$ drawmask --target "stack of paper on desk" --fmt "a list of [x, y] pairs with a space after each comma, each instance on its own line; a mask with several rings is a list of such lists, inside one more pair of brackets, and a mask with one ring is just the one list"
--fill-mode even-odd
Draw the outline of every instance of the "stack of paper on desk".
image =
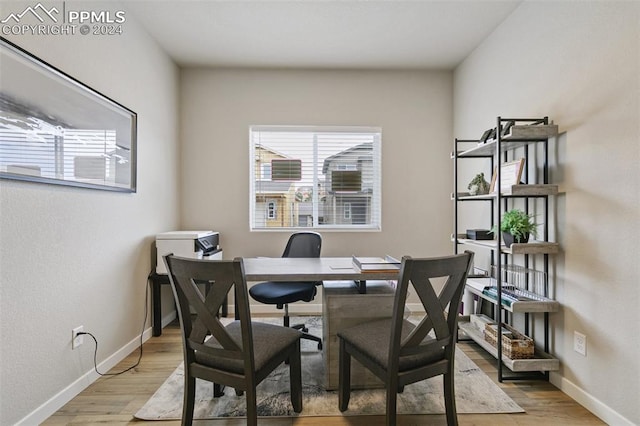
[[400, 269], [401, 262], [389, 256], [385, 256], [384, 258], [378, 257], [361, 257], [353, 256], [353, 265], [359, 272], [394, 272]]

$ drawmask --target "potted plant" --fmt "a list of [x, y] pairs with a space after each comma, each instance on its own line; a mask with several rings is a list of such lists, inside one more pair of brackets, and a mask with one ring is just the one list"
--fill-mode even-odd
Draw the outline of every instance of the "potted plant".
[[483, 195], [489, 193], [490, 185], [484, 178], [484, 173], [479, 173], [474, 177], [468, 185], [469, 193], [471, 195]]
[[[500, 230], [502, 233], [502, 237], [506, 247], [510, 247], [513, 242], [520, 243], [524, 243], [528, 242], [529, 236], [533, 234], [534, 238], [537, 234], [537, 226], [533, 220], [533, 216], [528, 214], [521, 210], [516, 209], [512, 209], [503, 214], [500, 223]], [[490, 231], [494, 233], [498, 230], [495, 227]]]

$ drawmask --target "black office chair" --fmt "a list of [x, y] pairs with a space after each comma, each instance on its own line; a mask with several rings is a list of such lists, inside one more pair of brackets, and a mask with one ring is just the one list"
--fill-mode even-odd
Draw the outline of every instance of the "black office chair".
[[[284, 309], [284, 327], [290, 327], [290, 320], [288, 308], [288, 304], [299, 301], [309, 302], [313, 300], [317, 292], [316, 286], [322, 284], [322, 282], [263, 282], [252, 286], [249, 290], [249, 294], [257, 301], [266, 304], [275, 304], [278, 309]], [[315, 232], [299, 232], [291, 235], [283, 254], [282, 257], [287, 258], [315, 258], [320, 257], [322, 239], [320, 234]], [[318, 349], [322, 349], [322, 338], [308, 334], [308, 330], [304, 324], [299, 324], [291, 327], [303, 331], [302, 338], [318, 342]]]

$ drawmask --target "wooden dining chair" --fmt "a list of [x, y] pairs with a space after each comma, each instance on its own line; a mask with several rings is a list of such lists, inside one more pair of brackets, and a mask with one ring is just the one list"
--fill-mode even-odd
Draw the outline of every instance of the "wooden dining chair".
[[[181, 425], [192, 425], [195, 400], [195, 382], [197, 378], [235, 388], [237, 395], [246, 394], [247, 425], [257, 425], [256, 386], [283, 362], [289, 362], [291, 401], [294, 411], [298, 413], [302, 411], [302, 395], [300, 345], [301, 332], [295, 329], [265, 323], [251, 322], [246, 281], [242, 259], [230, 261], [189, 259], [176, 257], [171, 254], [164, 257], [172, 290], [175, 298], [182, 334], [184, 361], [184, 399]], [[239, 319], [225, 326], [219, 320], [217, 313], [227, 294], [234, 288]], [[201, 292], [196, 283], [209, 282], [210, 289], [206, 296]]]
[[[454, 365], [458, 315], [467, 273], [472, 257], [471, 252], [452, 256], [424, 259], [403, 258], [391, 318], [364, 323], [338, 332], [339, 342], [339, 411], [347, 411], [350, 397], [350, 376], [351, 356], [357, 360], [384, 382], [386, 389], [386, 425], [396, 425], [396, 415], [397, 393], [402, 391], [405, 385], [443, 374], [444, 398], [448, 425], [457, 425], [454, 384]], [[403, 317], [408, 290], [410, 283], [422, 303], [425, 312], [417, 326]], [[442, 289], [437, 295], [431, 280], [439, 278], [447, 279]]]

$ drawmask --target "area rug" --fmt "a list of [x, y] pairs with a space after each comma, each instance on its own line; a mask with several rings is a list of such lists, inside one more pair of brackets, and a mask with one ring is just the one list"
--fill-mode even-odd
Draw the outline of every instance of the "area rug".
[[[281, 365], [257, 387], [258, 415], [264, 417], [383, 415], [385, 411], [385, 389], [352, 390], [348, 412], [341, 413], [338, 408], [338, 396], [336, 391], [325, 391], [323, 386], [324, 374], [324, 364], [321, 351], [317, 350], [316, 342], [302, 340], [302, 354], [303, 412], [294, 413], [290, 403], [288, 366]], [[514, 413], [525, 411], [502, 391], [476, 364], [457, 348], [456, 353], [456, 372], [455, 379], [457, 412], [462, 413]], [[134, 415], [142, 420], [173, 420], [181, 418], [183, 391], [183, 366], [180, 365], [140, 410]], [[441, 376], [406, 386], [404, 392], [398, 395], [398, 414], [441, 414], [445, 412]], [[245, 396], [236, 396], [234, 389], [226, 389], [225, 395], [219, 398], [212, 398], [213, 391], [211, 383], [197, 379], [194, 419], [209, 419], [246, 416]], [[306, 317], [297, 319], [307, 325], [311, 333], [322, 337], [322, 323], [319, 317]], [[263, 319], [270, 322], [279, 320]]]

